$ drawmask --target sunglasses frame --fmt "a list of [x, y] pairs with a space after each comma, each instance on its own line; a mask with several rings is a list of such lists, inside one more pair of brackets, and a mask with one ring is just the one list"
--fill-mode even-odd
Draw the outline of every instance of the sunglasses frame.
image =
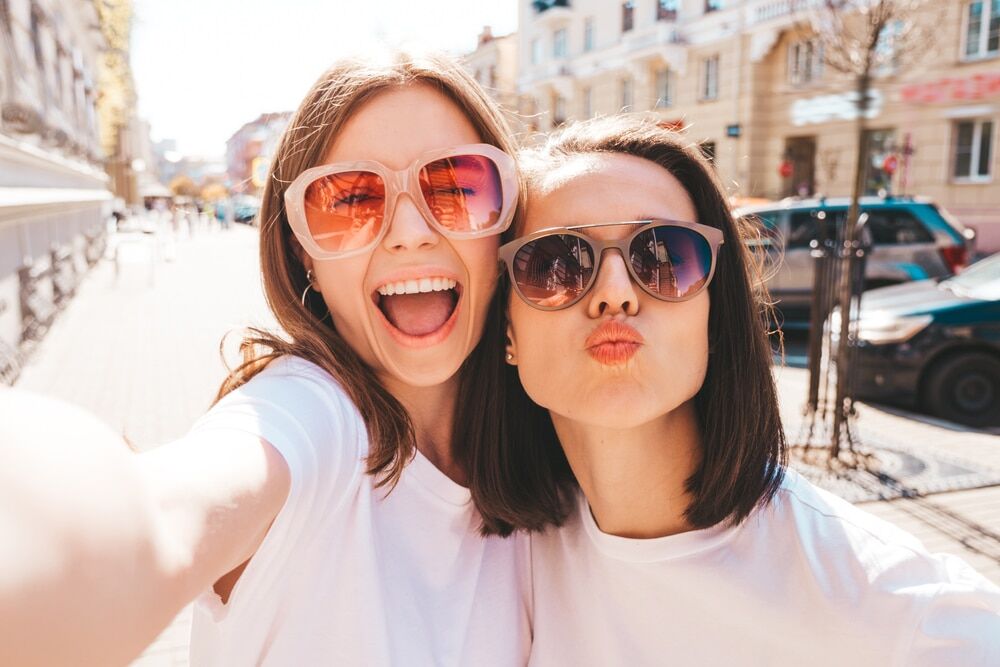
[[[321, 260], [346, 258], [368, 252], [382, 241], [391, 225], [398, 199], [404, 193], [408, 194], [427, 223], [436, 231], [446, 237], [459, 240], [477, 239], [502, 233], [509, 227], [515, 210], [519, 191], [517, 172], [514, 159], [496, 146], [481, 143], [461, 145], [427, 152], [420, 155], [406, 169], [394, 170], [374, 160], [349, 161], [322, 165], [305, 170], [296, 177], [284, 193], [286, 215], [292, 232], [312, 259]], [[330, 251], [322, 249], [310, 233], [305, 208], [305, 192], [312, 183], [331, 174], [351, 171], [365, 171], [378, 175], [384, 183], [386, 194], [383, 223], [377, 237], [365, 246], [344, 251]], [[496, 167], [499, 175], [502, 200], [498, 222], [489, 228], [470, 232], [457, 232], [444, 228], [435, 218], [420, 189], [419, 175], [421, 170], [431, 162], [462, 155], [485, 157], [491, 160]]]
[[[694, 298], [708, 287], [713, 277], [716, 266], [719, 246], [724, 245], [724, 234], [721, 229], [698, 223], [666, 219], [647, 219], [645, 220], [599, 223], [562, 227], [546, 228], [502, 245], [499, 250], [500, 261], [506, 266], [511, 285], [519, 297], [531, 307], [546, 311], [562, 310], [576, 304], [586, 296], [595, 283], [601, 267], [605, 250], [617, 249], [621, 255], [632, 279], [644, 292], [661, 301], [682, 302]], [[707, 278], [702, 286], [696, 291], [683, 297], [666, 297], [648, 288], [638, 276], [632, 264], [628, 251], [633, 240], [641, 233], [658, 227], [677, 227], [693, 230], [705, 239], [711, 249], [711, 262]], [[574, 299], [557, 306], [542, 306], [534, 303], [523, 294], [514, 275], [514, 260], [518, 252], [527, 244], [540, 238], [556, 235], [568, 235], [584, 239], [594, 249], [595, 267], [586, 285]], [[612, 240], [596, 239], [580, 230], [620, 225], [637, 226], [631, 234], [620, 239]]]

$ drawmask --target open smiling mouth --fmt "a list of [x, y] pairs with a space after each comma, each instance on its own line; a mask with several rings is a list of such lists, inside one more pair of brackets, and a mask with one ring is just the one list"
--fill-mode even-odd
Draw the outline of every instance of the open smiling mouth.
[[371, 296], [393, 336], [405, 343], [430, 343], [444, 338], [454, 326], [458, 310], [462, 287], [456, 280], [442, 277], [431, 277], [386, 283], [379, 287]]

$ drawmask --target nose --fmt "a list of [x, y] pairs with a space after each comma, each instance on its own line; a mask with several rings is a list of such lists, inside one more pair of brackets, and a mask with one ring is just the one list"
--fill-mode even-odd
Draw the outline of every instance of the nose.
[[398, 197], [395, 204], [391, 219], [386, 222], [389, 226], [382, 243], [386, 249], [392, 251], [410, 250], [431, 248], [436, 246], [440, 237], [437, 231], [433, 229], [420, 211], [408, 192], [402, 192]]
[[625, 258], [618, 249], [609, 249], [601, 256], [594, 285], [591, 290], [587, 306], [588, 316], [598, 318], [604, 315], [615, 315], [621, 313], [631, 316], [639, 314], [638, 293], [625, 263]]

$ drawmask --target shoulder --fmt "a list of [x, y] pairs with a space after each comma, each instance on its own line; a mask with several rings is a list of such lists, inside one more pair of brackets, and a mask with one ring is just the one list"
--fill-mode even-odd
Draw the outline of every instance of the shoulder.
[[784, 538], [781, 552], [791, 568], [792, 553], [797, 553], [819, 588], [854, 612], [881, 610], [877, 617], [893, 616], [900, 635], [907, 665], [936, 665], [941, 664], [1000, 665], [1000, 590], [960, 558], [949, 554], [931, 554], [915, 536], [813, 485], [793, 471], [789, 471], [771, 507], [761, 513], [771, 531]]
[[908, 532], [855, 506], [843, 499], [812, 484], [793, 470], [786, 470], [782, 483], [774, 499], [775, 512], [783, 519], [793, 521], [801, 538], [836, 543], [842, 543], [856, 551], [859, 557], [888, 550], [901, 550], [905, 552], [926, 553], [920, 541]]
[[363, 423], [361, 416], [339, 382], [327, 372], [312, 362], [296, 357], [283, 357], [275, 360], [251, 379], [229, 393], [210, 409], [205, 418], [208, 422], [219, 413], [234, 413], [266, 410], [271, 413], [281, 414], [305, 426], [320, 427], [332, 425], [343, 427], [356, 426]]
[[222, 398], [195, 424], [193, 431], [202, 433], [219, 429], [241, 431], [260, 437], [277, 449], [295, 473], [296, 469], [329, 470], [332, 463], [344, 473], [353, 472], [367, 451], [367, 431], [361, 415], [338, 381], [317, 365], [298, 357], [282, 357], [275, 360], [251, 379]]
[[916, 537], [904, 530], [849, 503], [845, 500], [815, 486], [793, 471], [789, 470], [774, 501], [771, 515], [783, 531], [793, 534], [802, 553], [812, 553], [829, 574], [864, 578], [872, 588], [886, 593], [919, 592], [921, 597], [933, 588], [961, 582], [972, 583], [984, 590], [995, 587], [956, 556], [930, 553]]

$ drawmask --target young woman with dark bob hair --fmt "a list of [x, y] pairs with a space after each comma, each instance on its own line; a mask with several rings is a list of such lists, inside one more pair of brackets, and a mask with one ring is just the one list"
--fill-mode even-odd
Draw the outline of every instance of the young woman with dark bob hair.
[[493, 359], [501, 341], [480, 341], [496, 290], [499, 236], [513, 218], [520, 190], [508, 127], [493, 101], [459, 64], [443, 57], [393, 55], [342, 61], [322, 76], [302, 102], [274, 157], [259, 220], [263, 290], [283, 332], [255, 332], [244, 341], [245, 360], [224, 383], [216, 403], [184, 439], [135, 455], [107, 427], [62, 405], [12, 392], [0, 395], [0, 519], [5, 547], [0, 552], [0, 663], [121, 665], [139, 653], [185, 605], [196, 599], [191, 646], [191, 665], [524, 665], [531, 645], [526, 537], [482, 537], [479, 510], [484, 484], [472, 474], [472, 444], [500, 439], [500, 365]]
[[[1000, 665], [1000, 591], [954, 556], [929, 555], [915, 538], [817, 488], [785, 466], [786, 451], [766, 334], [763, 291], [745, 241], [753, 232], [734, 220], [710, 164], [678, 135], [638, 118], [607, 118], [568, 127], [522, 158], [529, 191], [523, 224], [509, 231], [501, 252], [510, 287], [506, 358], [511, 367], [508, 415], [548, 457], [539, 497], [567, 501], [549, 520], [563, 525], [532, 535], [533, 665]], [[496, 526], [531, 527], [540, 509], [524, 491], [516, 458], [500, 456], [488, 474], [505, 481], [493, 489], [491, 523]]]

